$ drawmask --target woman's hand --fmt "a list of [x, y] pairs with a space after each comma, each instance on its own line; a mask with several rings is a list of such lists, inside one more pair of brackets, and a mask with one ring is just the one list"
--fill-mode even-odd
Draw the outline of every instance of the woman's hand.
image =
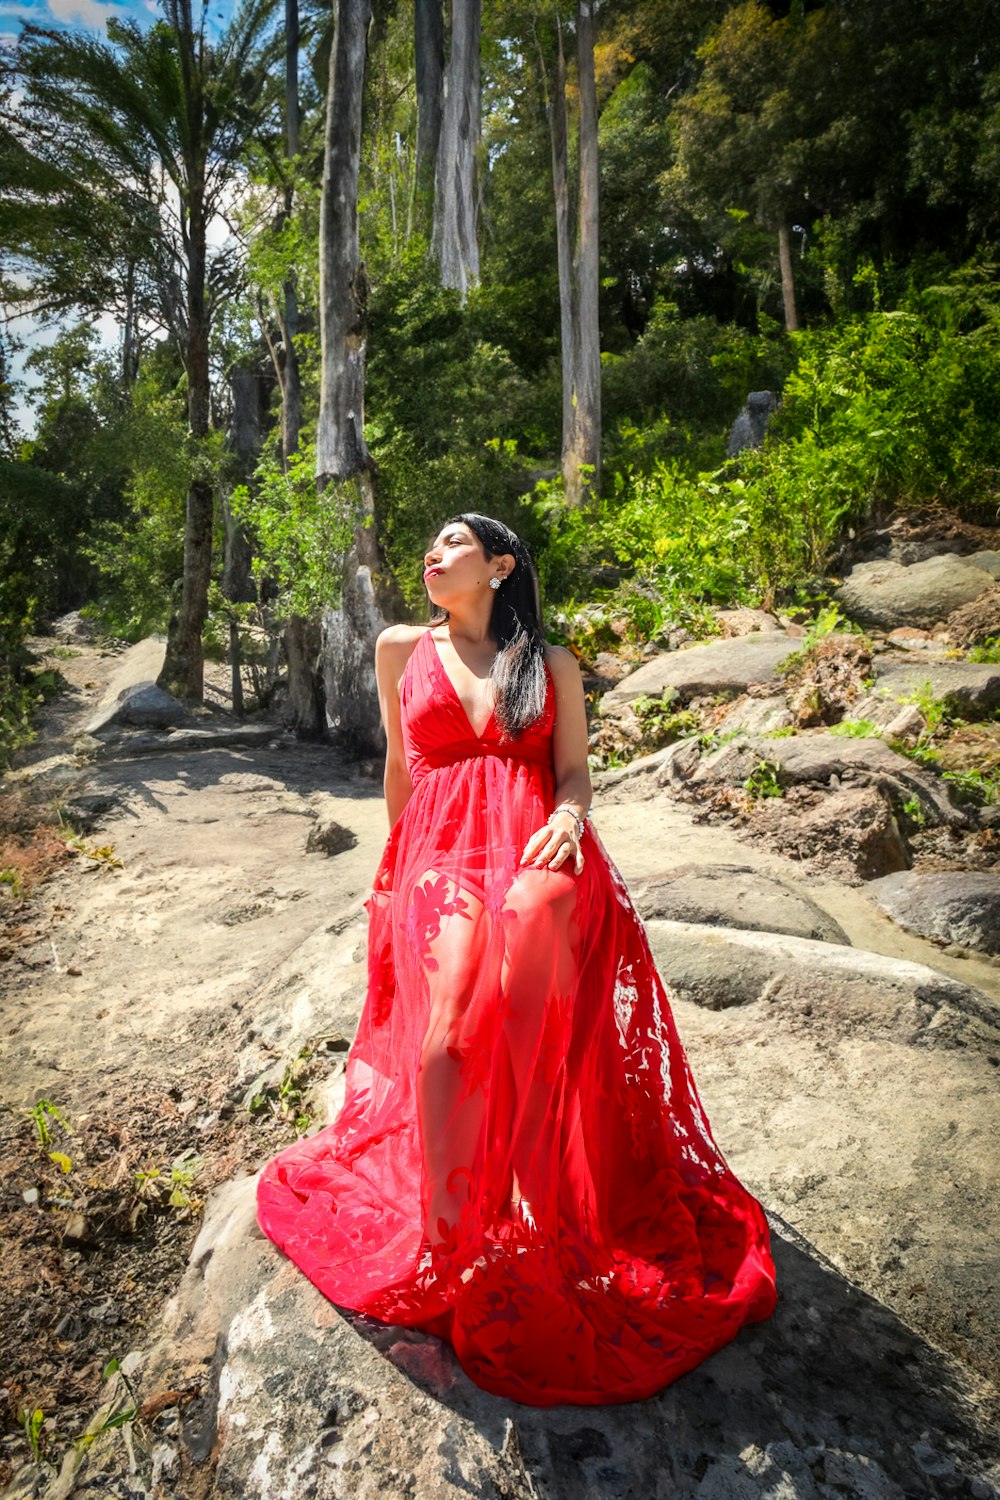
[[530, 836], [521, 858], [520, 865], [558, 870], [572, 857], [574, 864], [574, 872], [578, 875], [583, 871], [584, 859], [577, 833], [577, 819], [569, 810], [552, 814], [552, 821], [537, 830]]

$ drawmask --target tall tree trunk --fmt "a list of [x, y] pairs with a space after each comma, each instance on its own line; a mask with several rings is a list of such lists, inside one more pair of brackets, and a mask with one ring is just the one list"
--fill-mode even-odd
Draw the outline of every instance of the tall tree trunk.
[[570, 224], [570, 202], [568, 168], [568, 133], [566, 99], [566, 69], [561, 22], [556, 18], [557, 54], [554, 88], [548, 90], [543, 49], [539, 42], [539, 50], [543, 83], [546, 87], [550, 135], [555, 213], [560, 316], [560, 334], [562, 393], [562, 430], [564, 447], [572, 430], [576, 334], [576, 312]]
[[778, 227], [778, 248], [784, 312], [786, 330], [790, 332], [798, 330], [799, 326], [789, 227], [785, 222]]
[[[233, 368], [228, 377], [232, 400], [232, 416], [226, 445], [237, 461], [239, 481], [250, 484], [259, 457], [266, 411], [266, 384], [258, 367], [248, 361]], [[224, 491], [221, 498], [225, 540], [225, 549], [221, 593], [231, 602], [253, 602], [257, 596], [251, 571], [252, 545], [246, 529], [231, 513], [228, 496]]]
[[579, 182], [577, 238], [575, 260], [575, 328], [572, 397], [572, 420], [567, 442], [565, 431], [562, 464], [567, 500], [574, 505], [581, 503], [588, 482], [596, 492], [600, 482], [601, 398], [599, 306], [599, 189], [598, 122], [594, 60], [594, 0], [578, 0], [576, 15], [578, 77], [580, 101], [579, 120]]
[[479, 260], [476, 224], [476, 171], [481, 135], [480, 39], [481, 23], [481, 0], [453, 0], [450, 51], [445, 83], [445, 95], [436, 166], [432, 253], [439, 264], [441, 285], [459, 290], [463, 304], [470, 286], [479, 281]]
[[[213, 485], [202, 477], [192, 479], [187, 493], [184, 545], [183, 577], [179, 607], [169, 621], [165, 661], [157, 680], [159, 686], [187, 701], [199, 703], [203, 700], [204, 668], [202, 632], [207, 614], [211, 566], [214, 508]], [[196, 446], [203, 444], [210, 432], [209, 314], [207, 300], [207, 250], [204, 193], [204, 162], [193, 163], [190, 179], [191, 189], [186, 226], [187, 274], [187, 337], [186, 360], [189, 430]]]
[[379, 568], [372, 462], [364, 438], [364, 400], [367, 288], [359, 251], [357, 213], [358, 179], [367, 28], [371, 12], [370, 0], [338, 0], [330, 67], [320, 225], [320, 303], [321, 385], [316, 468], [319, 487], [338, 484], [357, 518], [354, 541], [346, 562], [341, 607], [325, 613], [323, 647], [327, 725], [335, 738], [356, 753], [372, 753], [384, 745], [373, 666], [375, 637], [385, 623], [375, 592]]
[[443, 103], [444, 59], [444, 26], [442, 0], [415, 0], [414, 21], [414, 51], [417, 105], [417, 122], [415, 182], [418, 227], [425, 233], [429, 233], [432, 221], [435, 169], [440, 135]]
[[[285, 463], [298, 449], [302, 418], [301, 380], [298, 355], [294, 340], [298, 332], [299, 321], [296, 282], [290, 275], [284, 286], [283, 310], [279, 320], [284, 353], [284, 365], [282, 387], [282, 456]], [[289, 174], [285, 194], [285, 214], [290, 217], [294, 204], [294, 161], [299, 151], [300, 116], [298, 58], [299, 48], [299, 23], [298, 0], [285, 0], [285, 87], [286, 109], [286, 152]]]

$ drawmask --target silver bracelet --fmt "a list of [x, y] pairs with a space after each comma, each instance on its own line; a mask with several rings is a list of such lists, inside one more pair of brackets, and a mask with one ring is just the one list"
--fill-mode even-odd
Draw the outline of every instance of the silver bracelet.
[[589, 809], [582, 818], [578, 815], [570, 804], [566, 803], [562, 803], [552, 811], [554, 812], [548, 816], [547, 823], [551, 823], [552, 818], [558, 813], [562, 811], [568, 811], [573, 816], [577, 826], [577, 834], [578, 842], [582, 841], [585, 820], [589, 815]]

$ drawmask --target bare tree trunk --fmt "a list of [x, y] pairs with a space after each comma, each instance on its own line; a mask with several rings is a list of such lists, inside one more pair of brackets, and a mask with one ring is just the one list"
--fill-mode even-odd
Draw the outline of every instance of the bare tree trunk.
[[596, 492], [600, 487], [601, 389], [599, 308], [599, 189], [598, 124], [594, 58], [594, 0], [578, 0], [576, 18], [578, 75], [580, 102], [579, 129], [579, 181], [577, 237], [575, 261], [576, 313], [572, 399], [572, 420], [568, 443], [564, 434], [562, 464], [567, 500], [574, 505], [581, 503], [588, 482]]
[[479, 281], [479, 259], [476, 226], [476, 172], [481, 136], [480, 36], [481, 26], [481, 0], [453, 0], [450, 53], [445, 81], [444, 103], [436, 166], [432, 253], [438, 261], [442, 286], [458, 289], [464, 304], [470, 286]]
[[372, 463], [364, 438], [364, 398], [367, 288], [358, 243], [357, 205], [363, 89], [370, 0], [338, 0], [330, 66], [320, 227], [320, 296], [321, 386], [316, 468], [318, 486], [339, 485], [357, 517], [354, 541], [346, 562], [341, 607], [324, 615], [323, 658], [327, 724], [334, 737], [355, 753], [370, 753], [384, 746], [374, 671], [374, 638], [386, 622], [374, 595], [379, 566]]
[[[298, 355], [294, 341], [299, 329], [297, 291], [294, 277], [290, 276], [284, 287], [284, 305], [279, 319], [284, 355], [284, 366], [282, 388], [282, 456], [285, 463], [298, 449], [302, 418], [301, 380]], [[285, 84], [286, 106], [286, 152], [289, 174], [285, 195], [285, 214], [291, 215], [294, 203], [293, 162], [299, 151], [300, 116], [298, 63], [299, 41], [299, 23], [298, 0], [285, 0]]]
[[560, 334], [562, 389], [562, 429], [564, 447], [572, 428], [576, 333], [575, 296], [570, 228], [570, 205], [568, 171], [568, 136], [566, 98], [566, 70], [561, 23], [556, 18], [557, 58], [554, 88], [548, 89], [543, 48], [539, 42], [539, 49], [543, 84], [546, 88], [550, 133], [555, 211], [560, 317]]
[[442, 117], [444, 69], [444, 28], [442, 0], [415, 0], [414, 23], [414, 49], [417, 103], [417, 121], [415, 187], [419, 228], [426, 233], [431, 227], [433, 207], [434, 179]]
[[370, 0], [338, 0], [330, 68], [320, 220], [320, 306], [321, 384], [317, 439], [316, 473], [320, 481], [349, 479], [370, 469], [371, 461], [364, 439], [364, 390], [366, 343], [367, 284], [360, 260], [357, 217], [358, 179], [367, 28], [371, 13]]
[[[199, 703], [203, 700], [204, 668], [202, 632], [207, 615], [213, 533], [214, 501], [213, 486], [207, 479], [195, 478], [189, 485], [186, 507], [183, 576], [179, 608], [170, 618], [165, 660], [156, 684], [184, 700]], [[209, 436], [210, 425], [209, 316], [206, 293], [207, 252], [204, 201], [204, 163], [193, 174], [186, 229], [187, 269], [187, 362], [189, 432], [197, 444]]]
[[798, 330], [800, 326], [797, 307], [789, 228], [787, 224], [783, 223], [778, 227], [778, 249], [786, 331], [790, 332]]

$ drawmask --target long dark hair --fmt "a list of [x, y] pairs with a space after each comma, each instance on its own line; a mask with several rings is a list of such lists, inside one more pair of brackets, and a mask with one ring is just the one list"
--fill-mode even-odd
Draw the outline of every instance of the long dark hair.
[[[517, 564], [494, 593], [490, 630], [499, 648], [490, 674], [495, 700], [494, 716], [504, 739], [514, 738], [539, 718], [545, 709], [547, 687], [539, 587], [534, 565], [525, 542], [502, 522], [474, 511], [450, 516], [443, 526], [460, 523], [468, 527], [481, 543], [487, 560], [510, 552]], [[430, 621], [433, 626], [449, 618], [448, 611], [437, 605]]]

